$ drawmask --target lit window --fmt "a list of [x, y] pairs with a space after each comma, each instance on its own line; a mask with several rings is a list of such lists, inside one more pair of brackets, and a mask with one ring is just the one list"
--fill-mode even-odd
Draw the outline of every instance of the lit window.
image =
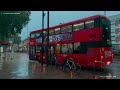
[[59, 34], [60, 32], [60, 28], [56, 28], [55, 30], [55, 34]]
[[55, 47], [55, 51], [56, 55], [58, 53], [60, 53], [60, 44], [56, 44]]
[[80, 43], [81, 42], [77, 43], [74, 43], [74, 49], [73, 53], [77, 53], [76, 54], [80, 53], [80, 47], [81, 49]]
[[74, 24], [73, 27], [73, 31], [81, 30], [84, 29], [84, 22], [82, 22], [80, 23]]
[[67, 26], [61, 27], [61, 33], [70, 32], [72, 32], [72, 25]]
[[49, 35], [53, 35], [54, 33], [54, 29], [50, 29], [52, 30], [49, 30]]
[[94, 20], [88, 20], [90, 21], [86, 21], [85, 24], [86, 28], [93, 28], [94, 26]]
[[62, 48], [61, 52], [62, 50], [62, 53], [66, 53], [67, 55], [68, 47], [67, 49], [67, 44], [62, 44], [61, 48]]
[[45, 36], [47, 36], [47, 31], [44, 31], [43, 34]]
[[62, 53], [71, 54], [73, 53], [73, 44], [62, 44], [62, 45], [61, 49]]
[[80, 43], [74, 43], [74, 50], [80, 50]]

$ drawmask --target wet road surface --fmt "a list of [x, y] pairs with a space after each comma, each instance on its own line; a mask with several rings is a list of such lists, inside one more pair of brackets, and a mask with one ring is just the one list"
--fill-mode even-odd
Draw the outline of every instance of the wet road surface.
[[28, 54], [26, 53], [14, 53], [13, 55], [13, 59], [11, 59], [11, 53], [6, 52], [4, 60], [3, 58], [0, 58], [0, 79], [120, 79], [120, 62], [119, 60], [115, 60], [110, 66], [105, 67], [105, 68], [100, 70], [88, 69], [83, 69], [78, 73], [73, 73], [73, 71], [67, 70], [64, 71], [60, 69], [50, 65], [47, 67], [45, 63], [43, 66], [39, 63], [35, 61], [29, 61], [28, 58]]

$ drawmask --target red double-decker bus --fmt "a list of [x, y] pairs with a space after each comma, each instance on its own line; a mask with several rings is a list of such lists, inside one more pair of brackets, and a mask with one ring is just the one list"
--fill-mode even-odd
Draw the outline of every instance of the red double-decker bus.
[[[37, 30], [30, 32], [29, 47], [29, 59], [32, 60], [36, 60], [40, 62], [42, 61], [42, 54], [43, 56], [43, 61], [46, 62], [46, 54], [49, 52], [46, 52], [46, 49], [48, 45], [49, 47], [50, 52], [49, 55], [49, 59], [52, 59], [54, 56], [58, 61], [59, 59], [60, 64], [64, 65], [68, 59], [73, 59], [74, 62], [79, 64], [84, 67], [93, 67], [93, 65], [98, 68], [102, 68], [112, 63], [113, 55], [111, 45], [111, 25], [110, 20], [106, 17], [102, 15], [94, 15], [96, 16], [91, 16], [86, 18], [77, 20], [70, 22], [54, 26], [49, 28], [49, 42], [47, 42], [47, 34], [48, 28], [45, 28], [43, 31], [43, 45], [42, 42], [42, 30]], [[44, 50], [41, 49], [43, 46]]]

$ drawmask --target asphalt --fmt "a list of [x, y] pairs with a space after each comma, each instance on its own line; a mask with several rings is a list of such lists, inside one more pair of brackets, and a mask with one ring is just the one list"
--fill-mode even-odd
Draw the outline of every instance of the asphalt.
[[[6, 53], [5, 56], [5, 58], [0, 58], [0, 79], [104, 79], [109, 78], [109, 74], [113, 76], [117, 76], [115, 77], [111, 77], [114, 78], [120, 78], [118, 72], [120, 72], [119, 67], [120, 69], [120, 64], [119, 59], [114, 58], [113, 61], [114, 63], [107, 67], [106, 68], [105, 70], [101, 72], [100, 70], [100, 72], [96, 71], [94, 72], [91, 70], [83, 70], [78, 73], [76, 73], [70, 70], [64, 70], [64, 71], [60, 69], [50, 65], [47, 67], [45, 63], [43, 66], [39, 63], [35, 61], [32, 61], [28, 59], [28, 54], [26, 53], [16, 53], [12, 54], [10, 53]], [[14, 58], [11, 58], [12, 57]]]

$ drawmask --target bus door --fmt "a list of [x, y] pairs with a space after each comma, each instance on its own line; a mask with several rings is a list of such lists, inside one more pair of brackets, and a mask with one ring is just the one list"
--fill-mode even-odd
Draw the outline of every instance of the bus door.
[[50, 48], [50, 52], [51, 50], [50, 55], [51, 53], [51, 58], [55, 57], [54, 56], [55, 50], [55, 45], [51, 45]]
[[52, 62], [54, 55], [55, 49], [55, 45], [50, 45], [48, 49], [48, 59], [50, 63]]
[[[49, 47], [47, 45], [42, 46], [43, 50], [41, 51], [41, 58], [43, 58], [43, 62], [47, 62], [47, 56], [46, 56], [46, 53], [47, 53], [47, 48]], [[42, 60], [42, 59], [41, 60]]]
[[35, 59], [39, 61], [37, 62], [41, 62], [42, 56], [42, 46], [38, 45], [37, 47], [36, 45], [35, 52], [36, 52], [35, 55]]
[[34, 58], [35, 54], [35, 47], [30, 47], [29, 50], [29, 54], [30, 60], [36, 59]]

